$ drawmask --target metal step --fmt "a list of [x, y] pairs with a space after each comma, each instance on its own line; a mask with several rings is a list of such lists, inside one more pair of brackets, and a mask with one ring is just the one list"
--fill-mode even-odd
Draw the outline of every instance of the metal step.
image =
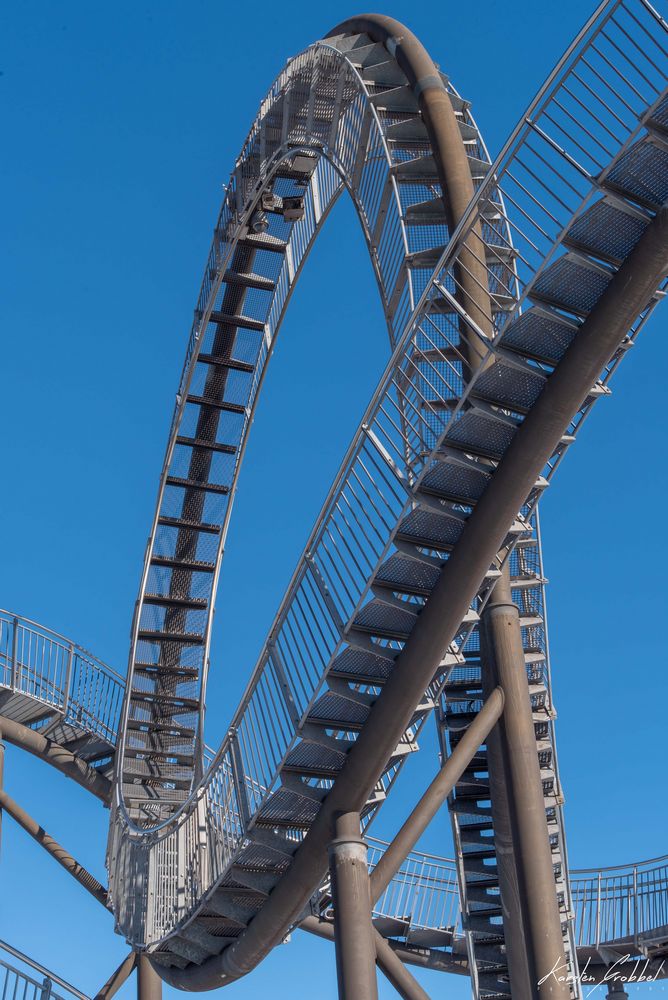
[[236, 446], [221, 443], [204, 439], [178, 435], [176, 439], [176, 444], [193, 448], [197, 448], [214, 452], [229, 454], [235, 454], [237, 450]]
[[205, 353], [200, 353], [197, 358], [197, 362], [201, 363], [214, 367], [220, 367], [245, 373], [254, 373], [254, 365], [234, 359], [229, 357], [217, 356]]
[[472, 468], [455, 462], [443, 461], [435, 464], [425, 475], [420, 485], [420, 491], [454, 503], [470, 506], [474, 506], [483, 494], [489, 483], [491, 477], [486, 471]]
[[174, 642], [184, 645], [202, 645], [205, 641], [205, 636], [197, 632], [174, 632], [163, 630], [140, 628], [137, 635], [138, 639], [151, 642]]
[[384, 562], [376, 573], [373, 580], [373, 586], [412, 595], [425, 596], [430, 595], [440, 576], [440, 571], [438, 567], [429, 565], [419, 560], [411, 558], [400, 553], [395, 553]]
[[429, 155], [421, 157], [417, 157], [393, 164], [390, 169], [397, 182], [414, 184], [423, 183], [430, 185], [439, 185], [439, 175], [433, 155]]
[[220, 325], [229, 326], [237, 328], [243, 328], [260, 332], [264, 331], [265, 323], [248, 316], [240, 315], [228, 314], [217, 311], [212, 311], [210, 315], [210, 322]]
[[144, 662], [135, 662], [133, 669], [137, 673], [157, 679], [162, 676], [173, 676], [178, 679], [185, 680], [195, 680], [199, 678], [199, 669], [176, 665], [157, 664]]
[[270, 795], [256, 815], [256, 822], [260, 827], [308, 829], [318, 814], [320, 804], [311, 798], [299, 794], [294, 791], [283, 786]]
[[181, 697], [177, 695], [149, 692], [142, 692], [131, 690], [130, 697], [131, 702], [137, 702], [160, 707], [164, 706], [171, 708], [174, 714], [180, 714], [199, 711], [199, 701], [196, 699]]
[[445, 511], [442, 515], [432, 510], [421, 507], [417, 507], [401, 521], [396, 534], [397, 538], [418, 546], [428, 547], [442, 551], [449, 551], [459, 539], [464, 528], [464, 521], [448, 515]]
[[185, 597], [175, 596], [167, 594], [145, 593], [142, 600], [145, 605], [157, 606], [180, 609], [185, 611], [192, 610], [197, 611], [202, 610], [206, 610], [208, 606], [208, 602], [207, 598]]
[[621, 265], [632, 250], [649, 224], [650, 219], [642, 213], [622, 208], [619, 200], [605, 196], [592, 205], [577, 217], [571, 224], [563, 239], [564, 244], [578, 251], [583, 252], [617, 266]]
[[239, 241], [238, 245], [245, 246], [258, 250], [282, 254], [286, 253], [287, 243], [288, 242], [268, 233], [261, 233], [247, 232]]
[[231, 403], [223, 400], [199, 395], [189, 394], [186, 398], [186, 402], [200, 406], [208, 407], [218, 409], [222, 411], [239, 414], [243, 414], [247, 411], [243, 405]]
[[125, 757], [123, 764], [123, 782], [132, 784], [134, 779], [140, 779], [144, 782], [153, 781], [173, 783], [176, 789], [190, 789], [192, 782], [192, 773], [190, 768], [155, 758], [144, 760], [135, 757], [131, 758]]
[[[406, 265], [411, 268], [428, 268], [432, 271], [439, 262], [448, 245], [442, 244], [409, 253], [406, 258]], [[485, 260], [488, 266], [499, 264], [509, 265], [516, 256], [515, 251], [505, 245], [486, 244]]]
[[359, 611], [353, 620], [352, 627], [357, 630], [372, 635], [392, 639], [406, 639], [411, 633], [417, 620], [419, 610], [419, 606], [412, 606], [414, 611], [402, 608], [376, 600], [372, 600]]
[[169, 486], [173, 486], [190, 490], [200, 491], [213, 493], [226, 496], [229, 492], [229, 486], [221, 484], [202, 481], [194, 479], [178, 477], [170, 475], [166, 477], [165, 483]]
[[378, 110], [382, 110], [389, 113], [410, 113], [417, 116], [419, 109], [418, 101], [411, 86], [406, 85], [393, 87], [383, 91], [369, 96], [370, 103]]
[[308, 723], [326, 728], [341, 731], [358, 731], [362, 729], [368, 717], [370, 710], [369, 706], [345, 697], [336, 692], [325, 692], [314, 704], [307, 718]]
[[473, 408], [462, 413], [449, 430], [444, 439], [444, 444], [449, 447], [458, 449], [464, 452], [497, 461], [502, 458], [516, 431], [516, 426], [509, 422], [505, 422], [484, 414], [478, 410]]
[[256, 289], [269, 291], [273, 291], [276, 283], [271, 279], [261, 275], [253, 273], [245, 273], [233, 271], [228, 269], [223, 276], [223, 281], [227, 284], [233, 284]]
[[173, 763], [190, 769], [190, 775], [192, 776], [192, 767], [195, 759], [192, 753], [188, 754], [172, 752], [168, 749], [162, 750], [152, 750], [145, 748], [124, 748], [124, 758], [131, 760], [142, 759], [147, 762], [155, 761], [167, 764]]
[[642, 139], [630, 147], [617, 161], [603, 181], [604, 187], [621, 194], [640, 205], [657, 211], [668, 199], [668, 150], [655, 138], [650, 136]]
[[542, 392], [547, 380], [544, 375], [525, 371], [508, 364], [497, 361], [480, 374], [471, 387], [471, 397], [522, 414], [529, 412]]
[[391, 88], [408, 86], [406, 77], [394, 59], [388, 59], [363, 66], [355, 57], [353, 64], [360, 67], [362, 79], [365, 85], [380, 86]]
[[382, 684], [390, 677], [394, 664], [393, 659], [374, 652], [351, 645], [342, 651], [333, 662], [330, 668], [328, 676], [340, 678], [351, 681], [357, 681], [361, 683]]
[[185, 727], [179, 724], [173, 724], [167, 721], [151, 720], [147, 720], [143, 721], [130, 718], [127, 722], [128, 729], [150, 737], [156, 735], [159, 739], [161, 734], [165, 734], [166, 736], [191, 740], [195, 738], [195, 730], [189, 727]]
[[336, 777], [345, 763], [345, 754], [338, 752], [331, 748], [309, 741], [302, 741], [290, 751], [282, 767], [283, 772], [293, 773], [311, 777], [332, 778]]
[[610, 271], [570, 252], [568, 252], [548, 266], [538, 277], [529, 290], [529, 295], [532, 301], [541, 302], [572, 313], [581, 318], [586, 317], [609, 285], [612, 275]]
[[216, 568], [216, 564], [212, 562], [189, 559], [180, 559], [173, 556], [159, 555], [153, 554], [151, 557], [151, 565], [156, 566], [194, 572], [214, 572]]

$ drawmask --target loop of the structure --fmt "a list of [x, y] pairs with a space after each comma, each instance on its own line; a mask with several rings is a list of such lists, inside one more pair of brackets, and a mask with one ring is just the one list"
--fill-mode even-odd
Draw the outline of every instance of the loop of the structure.
[[[609, 0], [589, 22], [512, 136], [492, 171], [468, 107], [443, 80], [409, 32], [384, 18], [355, 19], [290, 62], [266, 99], [238, 161], [216, 229], [178, 398], [137, 608], [116, 772], [116, 794], [109, 839], [110, 891], [119, 928], [136, 947], [147, 948], [162, 977], [184, 989], [211, 989], [251, 970], [297, 919], [321, 878], [333, 810], [361, 811], [367, 823], [386, 795], [423, 721], [457, 670], [470, 686], [469, 713], [479, 704], [479, 687], [464, 672], [480, 613], [505, 562], [517, 589], [540, 592], [540, 572], [512, 553], [534, 534], [533, 515], [541, 491], [647, 315], [667, 266], [664, 203], [665, 57], [632, 54], [643, 80], [614, 85], [597, 69], [598, 47], [617, 31], [620, 3]], [[342, 186], [352, 195], [369, 246], [394, 351], [314, 528], [227, 737], [206, 777], [201, 781], [202, 714], [215, 590], [246, 435], [281, 318], [308, 251]], [[554, 838], [564, 852], [544, 640], [527, 650], [539, 664], [537, 751], [549, 757], [552, 777], [544, 797]], [[614, 120], [588, 128], [563, 110], [593, 60], [596, 74], [583, 84], [607, 108], [614, 92]], [[644, 0], [633, 0], [635, 21], [651, 39], [667, 25]], [[464, 212], [456, 188], [465, 159], [473, 201]], [[451, 746], [467, 715], [444, 711]], [[541, 607], [523, 618], [526, 633], [544, 628]], [[566, 915], [566, 951], [576, 963], [571, 921]], [[568, 911], [566, 859], [560, 865]], [[469, 794], [470, 810], [485, 811]]]

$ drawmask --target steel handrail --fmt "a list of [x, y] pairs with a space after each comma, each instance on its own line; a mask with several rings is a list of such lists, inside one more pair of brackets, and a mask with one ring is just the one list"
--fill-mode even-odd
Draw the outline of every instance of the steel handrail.
[[[44, 976], [49, 981], [58, 985], [78, 1000], [89, 1000], [88, 996], [80, 991], [65, 980], [52, 972], [3, 940], [0, 940], [0, 949], [23, 963], [36, 972]], [[0, 958], [0, 964], [10, 971], [33, 985], [46, 997], [54, 997], [58, 1000], [65, 1000], [49, 990], [44, 991], [44, 983], [40, 983], [28, 976], [21, 970], [9, 965]]]

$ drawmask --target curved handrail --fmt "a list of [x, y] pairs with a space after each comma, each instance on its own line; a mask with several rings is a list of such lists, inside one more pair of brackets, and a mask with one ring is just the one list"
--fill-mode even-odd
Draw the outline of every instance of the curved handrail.
[[[578, 947], [591, 948], [622, 943], [650, 948], [654, 945], [663, 947], [668, 941], [668, 854], [660, 857], [624, 865], [571, 870], [570, 886], [575, 919], [575, 939]], [[448, 930], [462, 936], [460, 901], [457, 883], [457, 868], [455, 860], [413, 850], [373, 909], [375, 915], [406, 922], [408, 928]], [[367, 837], [369, 866], [372, 870], [388, 844], [377, 838]]]
[[61, 715], [63, 722], [112, 744], [116, 744], [118, 721], [126, 680], [117, 672], [80, 645], [30, 619], [0, 609], [0, 685], [15, 693], [33, 698], [48, 706]]

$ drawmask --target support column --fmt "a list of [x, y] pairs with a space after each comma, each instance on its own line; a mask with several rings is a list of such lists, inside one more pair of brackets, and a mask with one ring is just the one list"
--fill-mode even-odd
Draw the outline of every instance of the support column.
[[336, 814], [334, 821], [334, 837], [329, 846], [329, 859], [334, 909], [335, 943], [339, 1000], [377, 1000], [378, 995], [375, 968], [376, 946], [371, 919], [371, 909], [366, 844], [360, 835], [360, 816], [358, 811]]
[[610, 980], [608, 983], [608, 988], [606, 996], [606, 1000], [628, 1000], [628, 993], [625, 992], [624, 983], [618, 980]]
[[151, 965], [150, 961], [146, 954], [141, 953], [137, 955], [136, 967], [137, 971], [137, 1000], [161, 1000], [162, 996], [162, 981]]
[[[2, 731], [0, 728], [0, 794], [3, 790], [4, 770], [4, 757], [5, 745], [2, 740]], [[1, 848], [2, 822], [2, 807], [0, 804], [0, 846]]]
[[569, 986], [550, 973], [556, 966], [565, 976], [566, 962], [537, 750], [518, 609], [512, 602], [509, 571], [507, 565], [482, 616], [483, 674], [488, 675], [484, 682], [502, 687], [505, 698], [503, 715], [497, 727], [497, 734], [487, 741], [496, 838], [496, 821], [499, 816], [501, 842], [499, 877], [504, 912], [504, 929], [513, 997], [528, 988], [531, 995], [552, 1000], [569, 1000]]
[[[494, 842], [502, 911], [506, 956], [513, 996], [517, 1000], [531, 1000], [535, 995], [537, 978], [528, 956], [518, 868], [515, 860], [510, 799], [511, 791], [506, 745], [502, 737], [502, 725], [500, 721], [488, 734], [486, 742], [492, 816], [494, 828]], [[487, 606], [481, 618], [480, 631], [483, 698], [488, 699], [490, 694], [499, 683], [495, 665], [493, 632], [488, 627]], [[497, 597], [499, 586], [505, 591], [504, 598], [510, 599], [509, 577], [504, 569], [504, 577], [497, 582], [492, 601]]]

